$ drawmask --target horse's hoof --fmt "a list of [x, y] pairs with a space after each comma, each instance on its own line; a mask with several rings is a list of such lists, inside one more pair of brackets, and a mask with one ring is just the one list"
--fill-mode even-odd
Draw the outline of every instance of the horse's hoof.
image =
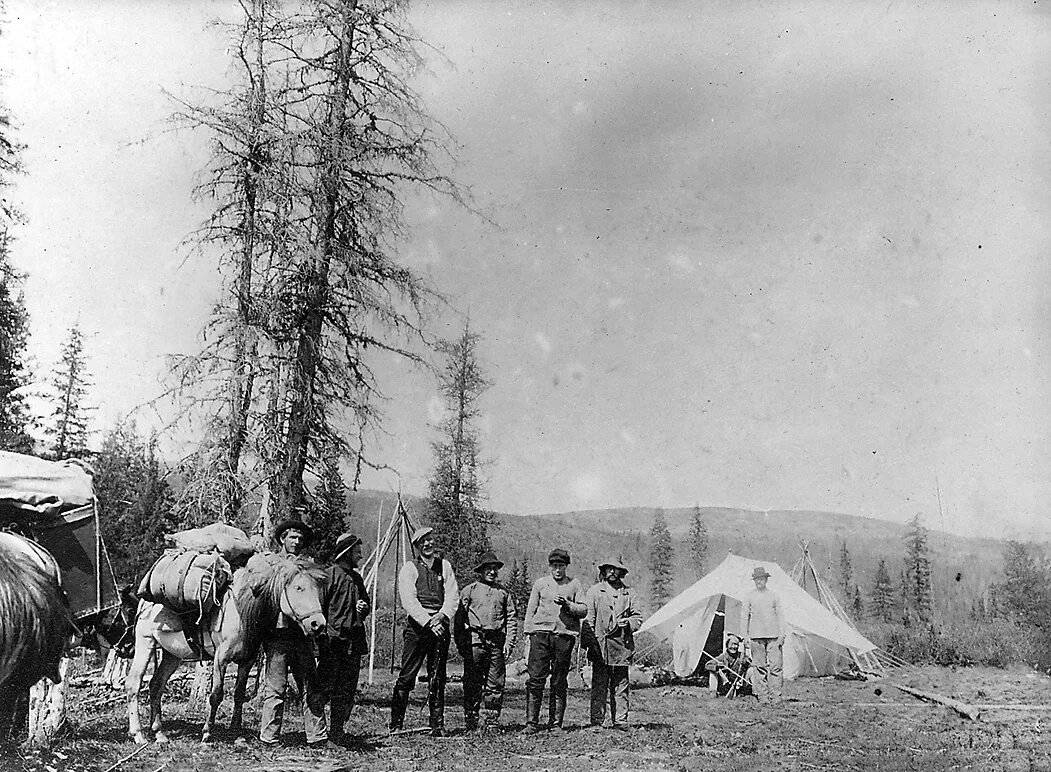
[[234, 746], [240, 748], [247, 747], [248, 743], [247, 739], [242, 736], [236, 738], [234, 742]]
[[163, 732], [157, 732], [155, 736], [155, 743], [159, 745], [166, 744], [169, 739]]
[[134, 741], [137, 745], [143, 745], [147, 744], [147, 740], [143, 734], [139, 733], [140, 734], [135, 734], [131, 736]]
[[212, 738], [210, 732], [206, 732], [202, 734], [201, 741], [202, 745], [210, 742]]

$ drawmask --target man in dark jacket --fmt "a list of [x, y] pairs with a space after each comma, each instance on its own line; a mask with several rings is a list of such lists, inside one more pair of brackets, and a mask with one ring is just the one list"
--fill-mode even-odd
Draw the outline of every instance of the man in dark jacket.
[[336, 540], [333, 564], [326, 568], [326, 588], [323, 609], [327, 627], [324, 635], [319, 638], [318, 680], [321, 691], [330, 706], [330, 721], [329, 740], [340, 742], [345, 738], [345, 725], [351, 713], [358, 685], [361, 659], [368, 649], [365, 626], [365, 620], [371, 609], [370, 600], [363, 580], [357, 570], [361, 555], [361, 539], [350, 533], [344, 533]]

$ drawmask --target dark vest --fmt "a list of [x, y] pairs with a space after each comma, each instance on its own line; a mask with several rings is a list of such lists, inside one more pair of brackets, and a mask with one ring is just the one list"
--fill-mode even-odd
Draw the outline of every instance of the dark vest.
[[417, 599], [425, 609], [435, 611], [440, 609], [444, 603], [445, 598], [444, 579], [442, 573], [443, 562], [441, 558], [436, 558], [429, 565], [421, 559], [415, 560], [418, 574], [416, 582]]

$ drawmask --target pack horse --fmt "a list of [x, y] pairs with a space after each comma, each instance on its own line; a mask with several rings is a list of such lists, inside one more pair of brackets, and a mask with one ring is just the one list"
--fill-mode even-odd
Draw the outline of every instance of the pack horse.
[[130, 736], [138, 743], [146, 742], [139, 715], [139, 689], [148, 664], [156, 652], [160, 657], [149, 685], [150, 727], [158, 743], [166, 741], [161, 718], [161, 699], [166, 683], [182, 661], [211, 660], [213, 669], [212, 689], [202, 739], [206, 741], [211, 738], [219, 705], [223, 701], [225, 670], [231, 662], [239, 664], [230, 729], [238, 732], [242, 724], [242, 711], [248, 676], [266, 633], [274, 629], [280, 613], [296, 622], [309, 637], [318, 634], [325, 626], [322, 604], [323, 571], [314, 564], [301, 562], [271, 553], [261, 553], [252, 556], [244, 567], [233, 572], [231, 584], [216, 607], [209, 612], [196, 630], [164, 604], [145, 601], [140, 602], [134, 629], [134, 656], [126, 681]]

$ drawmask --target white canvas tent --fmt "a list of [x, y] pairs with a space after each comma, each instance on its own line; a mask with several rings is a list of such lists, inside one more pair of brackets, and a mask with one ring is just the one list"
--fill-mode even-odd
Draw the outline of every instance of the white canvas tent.
[[740, 633], [741, 602], [755, 586], [750, 574], [757, 565], [769, 571], [768, 587], [779, 595], [783, 605], [788, 632], [784, 648], [784, 676], [788, 679], [804, 676], [820, 676], [849, 671], [861, 656], [868, 660], [876, 647], [849, 624], [835, 615], [801, 587], [782, 569], [774, 563], [730, 554], [718, 567], [670, 601], [644, 622], [640, 630], [672, 643], [674, 673], [684, 677], [693, 674], [697, 669], [714, 624], [722, 623], [723, 634]]

